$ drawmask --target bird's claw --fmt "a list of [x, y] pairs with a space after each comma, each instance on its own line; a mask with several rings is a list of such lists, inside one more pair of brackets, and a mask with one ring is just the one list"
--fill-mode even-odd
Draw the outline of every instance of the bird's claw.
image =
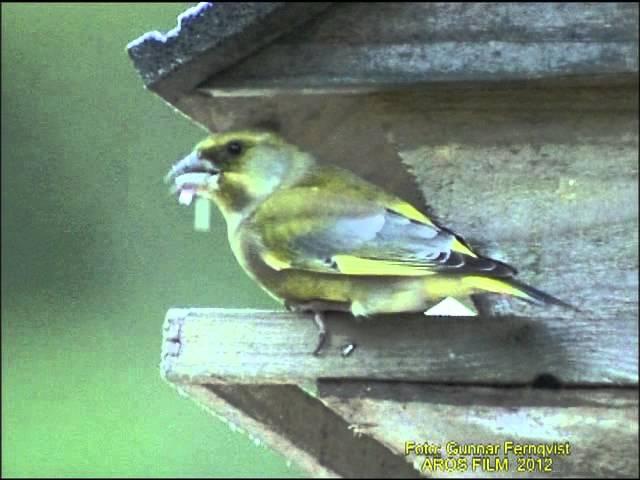
[[312, 301], [301, 303], [292, 303], [286, 300], [282, 303], [286, 309], [291, 312], [309, 312], [313, 313], [313, 320], [318, 329], [318, 340], [315, 348], [312, 353], [315, 356], [319, 356], [326, 342], [328, 335], [328, 331], [324, 322], [324, 312], [328, 310], [345, 311], [349, 311], [349, 305], [345, 303], [317, 301]]
[[322, 349], [325, 343], [326, 339], [327, 336], [325, 331], [320, 331], [318, 335], [318, 341], [316, 346], [312, 354], [315, 356], [319, 356]]
[[319, 356], [320, 352], [325, 344], [327, 335], [327, 330], [324, 321], [323, 314], [320, 312], [314, 312], [313, 318], [314, 322], [318, 328], [319, 333], [318, 334], [318, 341], [313, 353], [314, 356]]

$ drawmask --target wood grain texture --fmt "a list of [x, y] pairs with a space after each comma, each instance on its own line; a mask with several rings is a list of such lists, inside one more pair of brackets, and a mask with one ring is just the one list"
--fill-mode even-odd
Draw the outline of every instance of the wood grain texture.
[[[472, 455], [461, 455], [467, 459], [467, 468], [460, 471], [425, 470], [425, 456], [412, 454], [407, 457], [424, 475], [438, 477], [565, 477], [569, 476], [600, 477], [638, 477], [638, 393], [636, 389], [545, 390], [525, 388], [500, 389], [478, 387], [440, 386], [377, 382], [346, 382], [334, 381], [320, 383], [319, 393], [324, 403], [352, 424], [360, 426], [358, 431], [379, 441], [400, 456], [404, 456], [405, 442], [427, 443], [439, 446], [443, 457], [458, 457], [453, 445], [485, 444], [500, 445], [499, 458], [509, 457], [510, 469], [505, 472], [490, 472], [480, 469], [474, 471], [471, 467]], [[508, 441], [521, 444], [547, 444], [569, 442], [571, 455], [552, 455], [551, 473], [535, 471], [516, 472], [517, 458], [511, 453], [505, 456], [504, 445]]]
[[273, 41], [277, 37], [299, 26], [327, 8], [331, 4], [327, 2], [236, 2], [217, 3], [212, 5], [200, 6], [179, 21], [175, 29], [166, 36], [157, 32], [148, 33], [127, 45], [128, 54], [146, 86], [160, 95], [171, 103], [217, 72], [225, 69]]
[[[173, 385], [179, 393], [190, 398], [207, 411], [226, 423], [234, 430], [240, 429], [250, 436], [257, 447], [263, 445], [273, 449], [304, 470], [313, 478], [418, 478], [418, 474], [402, 457], [398, 457], [390, 449], [368, 436], [357, 437], [348, 423], [316, 399], [311, 397], [297, 387], [290, 385], [229, 385], [191, 384], [179, 383]], [[247, 454], [247, 461], [252, 461], [252, 456]]]
[[260, 51], [209, 79], [207, 86], [214, 96], [237, 95], [267, 95], [287, 92], [324, 93], [331, 91], [367, 90], [439, 82], [498, 81], [525, 79], [611, 75], [638, 75], [638, 5], [629, 3], [421, 3], [417, 2], [377, 3], [346, 2], [332, 7], [301, 28], [281, 37]]
[[194, 397], [204, 406], [220, 412], [216, 405], [224, 404], [225, 410], [235, 412], [230, 418], [240, 424], [244, 424], [254, 432], [258, 432], [260, 439], [315, 476], [336, 476], [348, 478], [417, 478], [418, 474], [402, 457], [398, 457], [387, 447], [368, 436], [356, 436], [351, 425], [319, 401], [293, 385], [226, 385], [222, 384], [194, 385], [181, 385], [177, 387]]
[[[448, 317], [394, 316], [371, 318], [358, 323], [351, 317], [335, 314], [326, 321], [332, 336], [323, 356], [317, 358], [311, 354], [317, 338], [317, 331], [310, 317], [291, 313], [249, 310], [205, 309], [171, 309], [166, 316], [161, 369], [165, 377], [174, 382], [207, 383], [244, 383], [248, 384], [312, 382], [324, 378], [419, 381], [441, 383], [498, 384], [526, 384], [548, 374], [566, 385], [638, 385], [638, 352], [637, 319], [626, 317], [611, 325], [583, 315], [532, 319], [509, 317]], [[357, 349], [346, 359], [341, 355], [342, 346], [355, 342]]]

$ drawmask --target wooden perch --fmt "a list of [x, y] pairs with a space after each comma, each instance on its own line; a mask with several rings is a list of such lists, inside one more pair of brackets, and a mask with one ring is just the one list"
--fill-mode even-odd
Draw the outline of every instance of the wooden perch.
[[[170, 309], [165, 322], [162, 369], [168, 380], [176, 382], [205, 383], [301, 383], [326, 378], [417, 381], [443, 383], [493, 384], [527, 384], [542, 375], [549, 375], [566, 384], [592, 384], [630, 385], [638, 383], [638, 350], [637, 319], [622, 316], [616, 324], [610, 325], [584, 315], [535, 319], [504, 317], [456, 317], [392, 316], [373, 318], [357, 322], [350, 317], [337, 314], [328, 318], [327, 325], [331, 334], [330, 343], [322, 357], [311, 356], [318, 331], [309, 316], [301, 314], [252, 310], [204, 309]], [[346, 358], [342, 356], [342, 345], [356, 343], [355, 351]]]

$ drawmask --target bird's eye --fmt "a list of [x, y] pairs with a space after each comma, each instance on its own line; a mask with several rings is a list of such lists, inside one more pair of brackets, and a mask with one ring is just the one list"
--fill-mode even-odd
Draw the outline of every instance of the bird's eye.
[[233, 155], [237, 155], [241, 153], [242, 151], [242, 144], [238, 141], [231, 141], [226, 145], [226, 149], [229, 154]]

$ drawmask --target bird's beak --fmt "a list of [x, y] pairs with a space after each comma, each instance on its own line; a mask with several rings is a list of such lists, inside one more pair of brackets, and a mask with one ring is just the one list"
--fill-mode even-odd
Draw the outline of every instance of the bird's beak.
[[180, 203], [190, 204], [193, 196], [206, 190], [216, 190], [220, 172], [211, 162], [198, 156], [197, 152], [193, 152], [172, 166], [165, 178], [165, 183], [172, 183], [171, 190], [171, 194], [180, 193]]

